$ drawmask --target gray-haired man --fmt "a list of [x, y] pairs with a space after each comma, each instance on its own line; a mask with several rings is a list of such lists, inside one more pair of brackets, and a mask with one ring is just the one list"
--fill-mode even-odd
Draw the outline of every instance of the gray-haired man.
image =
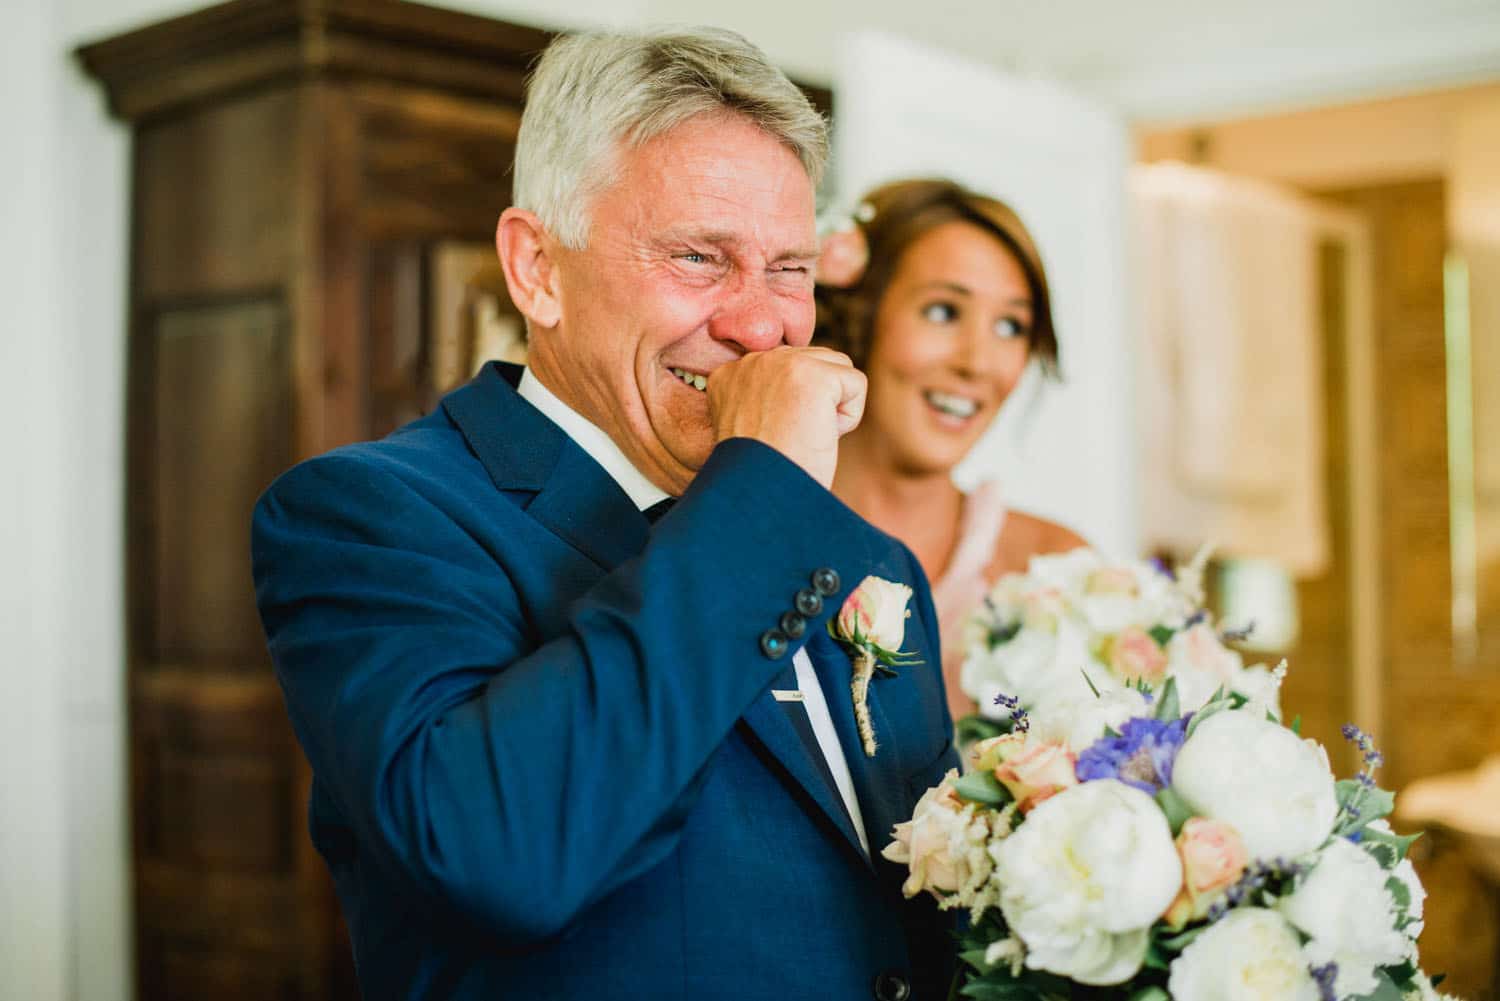
[[[343, 449], [301, 465], [273, 485], [255, 512], [254, 551], [259, 602], [292, 719], [315, 772], [311, 824], [349, 919], [367, 998], [907, 998], [941, 993], [951, 964], [947, 924], [929, 900], [904, 901], [901, 870], [879, 856], [891, 828], [953, 761], [930, 598], [916, 560], [829, 494], [839, 436], [859, 421], [865, 382], [844, 356], [812, 347], [813, 190], [826, 158], [826, 128], [798, 91], [738, 35], [710, 30], [648, 36], [587, 35], [558, 41], [538, 64], [518, 142], [514, 199], [497, 226], [497, 247], [531, 340], [528, 370], [491, 366], [432, 414], [380, 442]], [[826, 633], [829, 620], [867, 575], [916, 588], [903, 646], [925, 662], [872, 684], [867, 700], [881, 746], [873, 757], [862, 749], [849, 699], [850, 657]]]

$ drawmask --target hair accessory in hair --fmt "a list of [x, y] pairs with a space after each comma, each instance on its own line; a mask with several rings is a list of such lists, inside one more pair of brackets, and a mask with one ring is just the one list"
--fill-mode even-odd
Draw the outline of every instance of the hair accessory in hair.
[[831, 216], [820, 222], [820, 255], [817, 262], [816, 279], [819, 284], [829, 287], [848, 288], [858, 283], [870, 262], [868, 243], [859, 223], [868, 223], [874, 216], [874, 207], [867, 201], [857, 206], [852, 216]]

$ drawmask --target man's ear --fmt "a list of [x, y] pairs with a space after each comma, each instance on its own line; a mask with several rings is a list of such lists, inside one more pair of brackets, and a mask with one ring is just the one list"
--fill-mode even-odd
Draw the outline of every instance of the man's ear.
[[557, 263], [554, 250], [556, 243], [547, 232], [540, 219], [533, 212], [513, 207], [504, 210], [499, 219], [496, 232], [496, 247], [512, 302], [534, 327], [547, 330], [556, 326], [561, 316], [561, 302], [557, 286]]

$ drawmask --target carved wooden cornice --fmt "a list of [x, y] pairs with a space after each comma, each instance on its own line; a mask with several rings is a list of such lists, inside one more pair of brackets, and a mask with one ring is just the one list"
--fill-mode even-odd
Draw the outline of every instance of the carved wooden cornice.
[[234, 0], [78, 48], [75, 53], [86, 70], [103, 84], [112, 113], [132, 122], [179, 111], [189, 106], [237, 92], [324, 76], [394, 81], [520, 104], [527, 67], [553, 36], [551, 32], [401, 0]]

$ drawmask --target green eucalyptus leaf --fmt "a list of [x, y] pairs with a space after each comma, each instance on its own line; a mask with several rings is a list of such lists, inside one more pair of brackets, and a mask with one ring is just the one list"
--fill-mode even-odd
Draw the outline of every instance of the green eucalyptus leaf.
[[[1370, 827], [1366, 827], [1361, 833], [1361, 845], [1367, 847], [1373, 844], [1389, 845], [1395, 852], [1396, 863], [1405, 858], [1412, 843], [1421, 837], [1421, 833], [1409, 835], [1399, 835], [1387, 832]], [[1395, 868], [1393, 864], [1385, 868]]]
[[1138, 989], [1129, 995], [1128, 1001], [1170, 1001], [1170, 996], [1164, 988], [1156, 985], [1151, 985]]
[[1169, 678], [1158, 694], [1154, 716], [1157, 721], [1173, 721], [1180, 717], [1180, 702], [1175, 678]]
[[1168, 786], [1156, 792], [1154, 797], [1165, 815], [1174, 838], [1180, 832], [1187, 819], [1195, 815], [1191, 806], [1172, 787]]
[[1339, 804], [1351, 808], [1341, 813], [1342, 818], [1334, 830], [1336, 835], [1344, 836], [1362, 830], [1373, 821], [1387, 816], [1394, 810], [1394, 793], [1377, 787], [1366, 787], [1355, 779], [1343, 779], [1336, 782], [1336, 794]]
[[1223, 697], [1222, 688], [1218, 694], [1193, 714], [1187, 725], [1185, 732], [1185, 739], [1190, 738], [1199, 726], [1207, 719], [1221, 711], [1232, 708], [1232, 704], [1228, 699]]
[[1386, 970], [1380, 969], [1376, 971], [1377, 977], [1377, 987], [1372, 993], [1365, 995], [1363, 1001], [1403, 1001], [1404, 997], [1403, 993]]
[[1391, 895], [1395, 904], [1400, 911], [1404, 912], [1410, 908], [1412, 901], [1410, 889], [1400, 878], [1392, 877], [1386, 880], [1386, 888]]
[[954, 785], [955, 791], [965, 800], [991, 806], [1001, 806], [1013, 799], [1010, 794], [992, 772], [973, 772], [959, 778]]

